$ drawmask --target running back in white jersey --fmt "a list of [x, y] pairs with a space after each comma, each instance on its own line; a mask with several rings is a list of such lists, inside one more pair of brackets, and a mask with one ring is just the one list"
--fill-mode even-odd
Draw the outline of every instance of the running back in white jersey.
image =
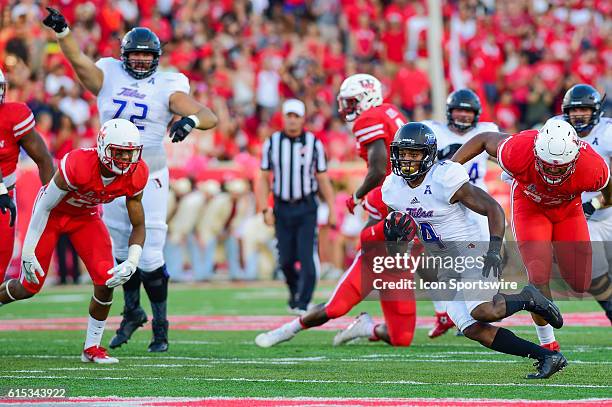
[[95, 63], [104, 72], [104, 80], [97, 98], [97, 105], [101, 122], [116, 118], [122, 118], [132, 121], [141, 132], [143, 147], [143, 158], [149, 167], [152, 173], [166, 166], [165, 153], [163, 142], [169, 124], [173, 117], [173, 113], [169, 109], [169, 98], [175, 92], [179, 91], [190, 94], [189, 82], [186, 76], [180, 73], [157, 71], [149, 77], [140, 80], [132, 77], [123, 69], [121, 61], [113, 58], [102, 58]]
[[382, 198], [386, 205], [394, 210], [409, 212], [414, 219], [419, 225], [419, 236], [428, 252], [433, 253], [447, 252], [450, 248], [449, 242], [475, 242], [489, 240], [481, 234], [480, 229], [474, 219], [468, 214], [472, 211], [460, 203], [451, 204], [449, 201], [460, 187], [469, 181], [468, 174], [464, 167], [457, 163], [449, 161], [442, 161], [434, 164], [418, 187], [412, 189], [401, 176], [390, 174], [385, 180], [382, 187]]
[[[602, 117], [597, 125], [593, 127], [588, 135], [584, 137], [580, 137], [581, 140], [586, 142], [601, 156], [602, 156], [609, 165], [612, 158], [612, 118]], [[596, 210], [589, 220], [592, 221], [599, 221], [610, 218], [612, 217], [612, 207]], [[589, 202], [593, 197], [597, 196], [602, 192], [586, 192], [581, 195], [582, 202]], [[564, 120], [563, 115], [559, 115], [554, 118]]]
[[[437, 141], [437, 147], [439, 151], [444, 149], [450, 145], [457, 144], [462, 145], [479, 133], [486, 132], [499, 132], [499, 128], [496, 124], [489, 122], [478, 122], [476, 126], [463, 135], [455, 134], [448, 126], [448, 124], [430, 120], [427, 120], [422, 122], [430, 127], [435, 133]], [[485, 191], [488, 191], [484, 180], [486, 176], [488, 155], [486, 152], [483, 152], [463, 165], [468, 173], [469, 181]]]

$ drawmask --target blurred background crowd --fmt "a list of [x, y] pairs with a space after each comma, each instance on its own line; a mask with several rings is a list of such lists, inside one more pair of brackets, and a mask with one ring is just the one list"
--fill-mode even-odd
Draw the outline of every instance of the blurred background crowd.
[[[279, 108], [284, 99], [296, 97], [307, 105], [307, 127], [324, 142], [331, 166], [343, 166], [358, 159], [349, 127], [337, 115], [336, 95], [343, 78], [356, 72], [370, 72], [382, 81], [386, 100], [400, 107], [412, 121], [429, 118], [431, 110], [427, 44], [428, 17], [427, 0], [52, 0], [0, 0], [0, 59], [10, 83], [7, 100], [27, 102], [35, 114], [38, 128], [57, 160], [73, 148], [93, 146], [99, 124], [94, 97], [83, 90], [60, 51], [50, 30], [44, 30], [40, 22], [48, 4], [62, 10], [85, 53], [94, 58], [119, 55], [120, 40], [125, 32], [138, 24], [153, 29], [164, 43], [159, 69], [183, 72], [190, 79], [192, 93], [220, 117], [220, 126], [209, 132], [195, 132], [184, 144], [168, 146], [175, 180], [167, 250], [185, 254], [186, 266], [178, 259], [174, 269], [186, 270], [192, 262], [192, 277], [208, 279], [214, 269], [213, 249], [195, 250], [195, 245], [223, 247], [226, 254], [222, 261], [234, 278], [251, 279], [256, 275], [252, 252], [259, 253], [261, 244], [274, 251], [268, 240], [244, 243], [245, 229], [266, 230], [254, 212], [250, 177], [255, 173], [262, 141], [283, 124]], [[560, 101], [566, 89], [578, 82], [593, 84], [603, 93], [612, 93], [612, 2], [606, 0], [442, 0], [444, 74], [451, 89], [470, 86], [483, 101], [482, 121], [493, 121], [508, 133], [531, 127], [560, 112]], [[335, 272], [344, 267], [346, 250], [361, 225], [347, 216], [340, 231], [332, 231], [334, 244], [322, 247], [321, 259]], [[202, 218], [221, 219], [209, 207], [228, 212], [215, 230], [202, 230], [194, 216], [181, 215], [182, 211], [202, 211]], [[216, 167], [237, 170], [238, 176], [226, 177], [224, 169], [211, 179], [208, 169]], [[353, 192], [350, 178], [338, 181], [337, 189]], [[331, 209], [343, 213], [343, 204]], [[609, 116], [612, 99], [605, 106]], [[328, 238], [323, 226], [321, 239]], [[194, 261], [198, 254], [207, 258]]]

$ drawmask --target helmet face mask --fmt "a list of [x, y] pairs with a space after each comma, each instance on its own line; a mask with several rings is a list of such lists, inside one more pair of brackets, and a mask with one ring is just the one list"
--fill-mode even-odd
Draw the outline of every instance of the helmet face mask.
[[[563, 119], [571, 124], [579, 134], [591, 130], [594, 126], [598, 124], [603, 112], [601, 108], [603, 104], [603, 100], [599, 92], [592, 86], [584, 84], [579, 84], [570, 88], [564, 96], [562, 104]], [[581, 108], [587, 108], [591, 109], [590, 115], [572, 114], [572, 110], [578, 109]]]
[[[125, 34], [122, 40], [121, 47], [121, 59], [123, 62], [123, 67], [128, 74], [136, 79], [143, 79], [152, 75], [157, 69], [159, 63], [159, 59], [162, 53], [160, 40], [150, 29], [142, 27], [136, 27]], [[135, 59], [133, 54], [144, 54], [152, 54], [152, 61], [147, 58], [143, 58], [139, 55]]]
[[350, 122], [356, 120], [359, 115], [364, 112], [383, 103], [382, 89], [382, 85], [378, 79], [371, 75], [365, 74], [355, 74], [345, 79], [341, 86], [340, 91], [337, 97], [338, 107], [338, 112], [345, 121]]
[[[479, 118], [482, 111], [480, 100], [476, 94], [469, 89], [460, 89], [453, 92], [448, 96], [446, 104], [446, 109], [447, 123], [449, 127], [453, 127], [463, 133], [475, 127], [478, 123]], [[464, 113], [462, 116], [460, 110], [473, 112], [473, 118], [471, 122], [467, 122], [460, 120], [468, 117]]]
[[102, 163], [104, 164], [106, 168], [115, 173], [121, 175], [133, 172], [136, 167], [135, 165], [140, 161], [142, 150], [142, 146], [127, 147], [120, 145], [110, 144], [106, 146], [104, 155], [105, 159]]
[[410, 148], [395, 146], [392, 150], [392, 156], [396, 164], [397, 168], [394, 167], [394, 173], [401, 176], [407, 180], [414, 180], [424, 173], [421, 169], [424, 169], [424, 162], [427, 155], [427, 150], [424, 148]]
[[117, 175], [123, 175], [131, 173], [137, 168], [137, 164], [140, 162], [143, 147], [140, 134], [135, 125], [129, 121], [124, 119], [111, 119], [103, 124], [98, 134], [97, 143], [97, 151], [100, 162], [107, 170]]
[[401, 177], [407, 181], [412, 181], [427, 173], [434, 163], [437, 155], [437, 143], [434, 132], [427, 126], [418, 122], [412, 122], [403, 125], [397, 132], [393, 141], [390, 145], [390, 157], [393, 173]]
[[568, 123], [562, 120], [554, 119], [550, 119], [546, 123], [539, 131], [534, 141], [535, 166], [538, 173], [545, 182], [550, 185], [559, 185], [568, 179], [575, 170], [580, 150], [578, 139], [575, 129]]

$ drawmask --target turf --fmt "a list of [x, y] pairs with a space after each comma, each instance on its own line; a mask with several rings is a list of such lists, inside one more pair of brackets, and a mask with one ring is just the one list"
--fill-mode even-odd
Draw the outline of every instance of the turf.
[[[334, 332], [317, 330], [300, 334], [293, 341], [268, 349], [259, 349], [252, 343], [257, 331], [172, 331], [171, 350], [167, 354], [155, 355], [145, 352], [151, 333], [147, 330], [138, 331], [128, 345], [111, 353], [121, 360], [121, 364], [106, 366], [83, 364], [78, 359], [84, 335], [83, 331], [0, 331], [0, 398], [10, 387], [47, 388], [65, 388], [68, 396], [123, 396], [334, 397], [426, 397], [544, 399], [575, 399], [609, 397], [612, 391], [609, 373], [612, 365], [612, 347], [609, 327], [565, 327], [556, 334], [571, 365], [548, 381], [532, 382], [522, 378], [533, 369], [529, 360], [497, 354], [463, 338], [448, 334], [433, 341], [426, 338], [426, 329], [417, 329], [414, 346], [396, 350], [382, 343], [361, 342], [337, 348], [330, 346]], [[283, 315], [285, 291], [277, 284], [250, 286], [217, 284], [197, 286], [171, 286], [170, 311], [175, 315]], [[41, 318], [85, 316], [90, 289], [86, 287], [48, 288], [33, 300], [0, 308], [0, 319]], [[592, 301], [561, 302], [562, 312], [597, 311], [597, 304]], [[513, 331], [528, 339], [536, 340], [533, 327], [512, 327]], [[380, 315], [377, 302], [367, 301], [352, 313], [364, 310]], [[419, 302], [419, 314], [429, 316], [432, 312], [430, 302]], [[318, 290], [318, 300], [324, 300], [333, 287], [325, 286]], [[122, 305], [118, 294], [111, 315], [119, 315]], [[113, 333], [107, 332], [103, 342], [107, 343]]]

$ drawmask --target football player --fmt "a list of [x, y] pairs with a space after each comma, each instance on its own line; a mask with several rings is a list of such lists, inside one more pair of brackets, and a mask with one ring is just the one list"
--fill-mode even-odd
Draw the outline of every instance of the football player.
[[44, 141], [34, 128], [35, 124], [34, 115], [26, 104], [14, 102], [5, 102], [7, 87], [7, 82], [1, 69], [0, 71], [0, 115], [1, 119], [0, 124], [0, 239], [2, 243], [0, 247], [0, 283], [4, 281], [6, 271], [12, 256], [16, 230], [15, 226], [17, 210], [14, 200], [15, 196], [16, 170], [20, 148], [24, 149], [37, 165], [40, 179], [43, 185], [49, 182], [54, 173], [53, 160]]
[[346, 202], [349, 212], [353, 213], [356, 206], [361, 204], [369, 192], [381, 185], [385, 178], [391, 171], [390, 162], [388, 156], [389, 146], [396, 132], [406, 121], [405, 117], [394, 105], [383, 103], [382, 86], [380, 81], [372, 75], [364, 74], [354, 74], [345, 79], [342, 84], [337, 98], [340, 116], [347, 122], [352, 124], [352, 132], [356, 139], [357, 149], [360, 157], [366, 161], [368, 169], [363, 182]]
[[[140, 133], [134, 124], [124, 119], [114, 119], [104, 123], [98, 134], [97, 148], [74, 150], [65, 156], [53, 178], [39, 193], [22, 248], [21, 272], [19, 279], [10, 279], [0, 286], [0, 305], [32, 297], [41, 290], [48, 273], [49, 265], [60, 234], [67, 234], [89, 273], [94, 285], [93, 295], [89, 305], [89, 313], [87, 333], [81, 358], [82, 362], [105, 363], [118, 363], [117, 359], [109, 356], [100, 344], [112, 301], [113, 288], [125, 283], [135, 272], [141, 256], [145, 239], [145, 217], [141, 201], [148, 176], [148, 167], [141, 159], [142, 147]], [[125, 197], [125, 205], [129, 216], [131, 228], [127, 260], [114, 267], [110, 236], [99, 214], [100, 204], [107, 203], [120, 197]]]
[[[363, 300], [372, 291], [372, 285], [368, 284], [366, 275], [362, 266], [363, 254], [361, 249], [351, 265], [342, 276], [328, 301], [311, 308], [303, 315], [275, 329], [258, 335], [254, 341], [258, 346], [266, 348], [290, 340], [300, 331], [323, 325], [329, 321], [347, 314], [352, 308]], [[360, 337], [367, 337], [371, 340], [382, 340], [394, 346], [409, 346], [413, 339], [416, 320], [416, 304], [412, 295], [406, 298], [391, 295], [381, 298], [381, 306], [385, 320], [384, 324], [376, 324], [367, 313], [363, 313], [345, 330], [338, 333], [332, 342], [336, 346]], [[397, 213], [389, 218], [387, 214], [387, 207], [382, 201], [381, 188], [377, 187], [369, 193], [364, 201], [364, 207], [369, 214], [368, 226], [362, 230], [360, 238], [361, 243], [390, 240], [412, 240], [411, 236], [416, 232], [410, 218]]]
[[[418, 225], [419, 237], [428, 255], [444, 258], [478, 258], [484, 254], [483, 263], [473, 262], [463, 270], [438, 267], [438, 280], [445, 283], [457, 278], [464, 282], [493, 282], [500, 278], [502, 259], [500, 253], [505, 226], [504, 210], [490, 195], [471, 183], [468, 173], [463, 166], [451, 161], [436, 161], [437, 151], [436, 136], [431, 128], [421, 123], [408, 123], [399, 130], [391, 146], [391, 157], [393, 173], [387, 177], [382, 187], [382, 199], [391, 210], [408, 212]], [[561, 327], [563, 323], [559, 309], [532, 286], [527, 286], [518, 294], [502, 294], [492, 289], [450, 292], [451, 297], [447, 305], [447, 311], [452, 320], [465, 336], [499, 352], [537, 359], [537, 373], [528, 375], [532, 379], [547, 378], [568, 364], [563, 355], [517, 337], [510, 330], [489, 324], [523, 310], [534, 312], [557, 327]], [[481, 233], [476, 220], [467, 214], [471, 210], [488, 218], [489, 234]], [[483, 241], [488, 235], [489, 243], [483, 247]]]
[[[471, 89], [459, 89], [449, 95], [446, 102], [446, 124], [431, 120], [422, 121], [433, 130], [436, 135], [438, 146], [438, 160], [450, 159], [460, 146], [475, 135], [485, 131], [500, 131], [495, 123], [479, 121], [482, 110], [480, 99]], [[488, 155], [484, 153], [464, 164], [471, 182], [486, 192], [488, 190], [485, 183]], [[433, 301], [436, 314], [436, 321], [434, 326], [428, 333], [429, 338], [434, 338], [443, 334], [453, 327], [452, 321], [448, 316], [445, 310], [445, 303], [441, 301]], [[477, 221], [482, 233], [488, 234], [488, 225], [487, 218], [475, 212], [469, 212], [469, 216], [473, 217]]]
[[[611, 282], [612, 258], [612, 210], [611, 187], [609, 183], [601, 192], [587, 192], [582, 194], [582, 205], [586, 218], [593, 249], [591, 285], [588, 291], [599, 303], [612, 324], [612, 286]], [[587, 143], [609, 163], [612, 163], [612, 119], [603, 116], [602, 98], [599, 92], [591, 86], [586, 84], [579, 84], [570, 88], [563, 97], [562, 108], [563, 115], [559, 117], [571, 124], [575, 129], [580, 140]], [[545, 340], [549, 341], [554, 340], [554, 336]]]
[[[209, 129], [216, 126], [217, 118], [210, 110], [196, 101], [189, 95], [190, 89], [188, 79], [181, 73], [159, 72], [157, 68], [162, 50], [158, 36], [146, 27], [136, 27], [123, 36], [121, 47], [121, 59], [102, 58], [95, 63], [80, 50], [63, 15], [55, 9], [47, 8], [49, 13], [42, 23], [56, 31], [60, 47], [84, 86], [96, 96], [101, 121], [117, 118], [127, 119], [134, 123], [141, 133], [143, 144], [143, 158], [150, 170], [149, 180], [145, 189], [143, 205], [147, 214], [147, 241], [136, 273], [124, 286], [125, 305], [121, 324], [110, 344], [110, 348], [116, 348], [127, 342], [135, 330], [147, 322], [147, 317], [140, 303], [140, 287], [141, 281], [150, 300], [153, 313], [153, 339], [148, 348], [149, 352], [162, 352], [168, 349], [167, 296], [168, 278], [163, 253], [167, 229], [166, 219], [169, 184], [169, 175], [163, 143], [168, 125], [176, 114], [182, 117], [172, 125], [169, 135], [173, 142], [182, 142], [194, 128]], [[115, 260], [121, 264], [128, 255], [126, 250], [130, 229], [129, 218], [122, 198], [104, 206], [104, 221], [112, 235]]]
[[[512, 179], [512, 226], [522, 259], [528, 273], [530, 282], [540, 289], [547, 297], [551, 298], [549, 283], [552, 270], [553, 251], [563, 278], [574, 291], [582, 294], [591, 287], [591, 275], [592, 253], [588, 226], [582, 209], [580, 196], [584, 192], [595, 192], [605, 188], [609, 180], [609, 169], [605, 160], [586, 142], [578, 138], [575, 128], [565, 121], [552, 118], [539, 130], [529, 130], [513, 135], [491, 132], [486, 132], [475, 136], [461, 147], [452, 160], [463, 164], [485, 151], [490, 155], [497, 158], [501, 167]], [[542, 345], [551, 350], [559, 350], [559, 345], [555, 339], [552, 327], [539, 316], [533, 315], [538, 336]]]

